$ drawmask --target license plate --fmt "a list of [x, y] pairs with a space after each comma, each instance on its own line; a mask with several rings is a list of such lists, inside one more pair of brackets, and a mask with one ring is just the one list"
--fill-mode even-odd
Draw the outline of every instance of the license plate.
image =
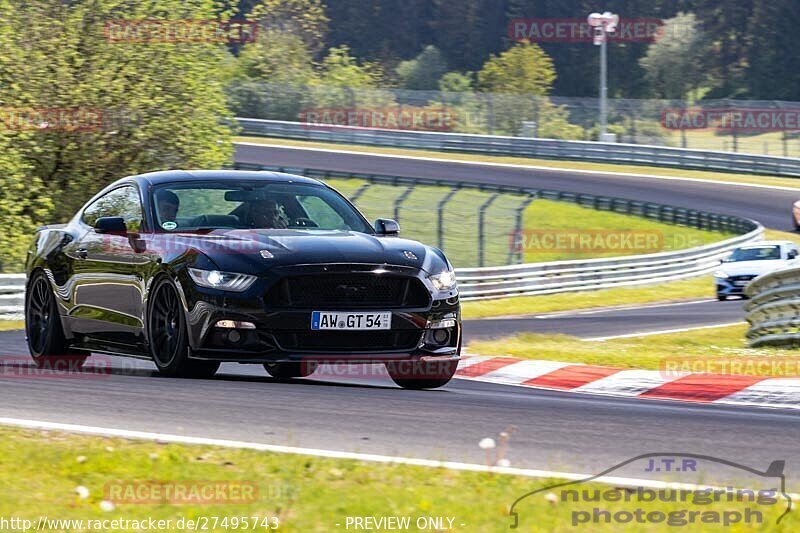
[[311, 330], [387, 330], [391, 328], [392, 312], [338, 312], [312, 311], [311, 326]]

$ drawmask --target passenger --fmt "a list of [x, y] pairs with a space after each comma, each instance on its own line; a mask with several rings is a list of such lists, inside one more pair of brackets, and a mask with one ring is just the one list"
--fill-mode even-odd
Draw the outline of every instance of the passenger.
[[174, 192], [167, 190], [163, 190], [157, 193], [157, 209], [161, 223], [168, 222], [175, 222], [180, 205], [180, 201], [178, 197]]

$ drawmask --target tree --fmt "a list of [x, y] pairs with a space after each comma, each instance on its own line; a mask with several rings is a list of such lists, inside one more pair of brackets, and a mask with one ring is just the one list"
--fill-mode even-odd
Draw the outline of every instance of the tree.
[[797, 2], [789, 0], [756, 0], [748, 32], [750, 36], [746, 63], [745, 78], [749, 95], [759, 99], [800, 100], [800, 57], [797, 52], [800, 48], [800, 32], [798, 26], [800, 19]]
[[254, 118], [292, 120], [296, 118], [300, 110], [307, 91], [304, 87], [315, 82], [317, 75], [313, 67], [312, 54], [301, 37], [276, 29], [260, 32], [256, 42], [247, 44], [243, 47], [237, 61], [234, 78], [227, 91], [230, 104], [236, 115]]
[[431, 17], [423, 23], [430, 28], [433, 38], [432, 43], [442, 50], [449, 65], [454, 68], [468, 70], [477, 70], [491, 54], [503, 50], [503, 39], [506, 34], [506, 12], [508, 0], [432, 0], [433, 10]]
[[477, 74], [477, 83], [479, 88], [486, 93], [486, 110], [492, 131], [497, 130], [501, 133], [515, 135], [520, 133], [522, 121], [531, 121], [535, 123], [536, 135], [557, 138], [581, 138], [582, 128], [568, 123], [566, 112], [563, 108], [553, 105], [547, 97], [550, 91], [556, 76], [552, 61], [548, 55], [536, 44], [520, 43], [498, 56], [492, 56]]
[[432, 0], [371, 0], [367, 3], [363, 0], [326, 0], [326, 13], [331, 19], [328, 45], [334, 46], [347, 45], [355, 56], [368, 60], [378, 60], [388, 66], [396, 62], [401, 58], [408, 58], [419, 51], [421, 43], [431, 43], [435, 37], [429, 24], [432, 17]]
[[230, 117], [225, 105], [223, 67], [228, 54], [223, 45], [212, 43], [160, 43], [110, 42], [104, 32], [105, 22], [120, 19], [142, 20], [161, 18], [167, 12], [176, 18], [209, 19], [228, 17], [213, 0], [153, 0], [144, 4], [127, 0], [78, 0], [68, 3], [52, 0], [32, 0], [20, 3], [1, 0], [0, 5], [0, 101], [5, 109], [31, 109], [58, 108], [96, 111], [100, 116], [81, 130], [49, 127], [33, 131], [18, 131], [16, 127], [7, 128], [8, 140], [18, 154], [32, 184], [45, 183], [48, 193], [57, 199], [49, 214], [27, 208], [39, 222], [63, 222], [93, 193], [116, 178], [146, 171], [173, 168], [220, 167], [232, 159], [231, 130], [222, 122]]
[[454, 72], [445, 73], [439, 80], [438, 85], [439, 90], [447, 92], [471, 92], [473, 82], [471, 74], [469, 73]]
[[[709, 38], [710, 51], [708, 55], [707, 70], [709, 77], [715, 81], [713, 90], [707, 96], [711, 98], [724, 98], [740, 95], [744, 92], [743, 76], [745, 67], [747, 44], [749, 40], [748, 29], [753, 10], [754, 0], [695, 0], [693, 10]], [[788, 14], [796, 17], [797, 11], [796, 2], [791, 2], [793, 6]], [[789, 32], [795, 32], [794, 27], [790, 26]], [[776, 31], [774, 27], [769, 32]], [[779, 52], [786, 53], [785, 49]]]
[[279, 32], [285, 35], [292, 35], [300, 39], [309, 51], [316, 53], [323, 49], [328, 28], [329, 20], [325, 12], [325, 7], [320, 0], [263, 0], [250, 11], [248, 18], [257, 20], [261, 29], [266, 33]]
[[331, 48], [319, 67], [319, 75], [316, 86], [312, 87], [308, 103], [310, 107], [360, 107], [393, 103], [393, 98], [389, 92], [378, 88], [383, 78], [383, 71], [378, 63], [368, 62], [360, 62], [350, 55], [350, 49], [345, 45]]
[[431, 90], [436, 89], [440, 79], [447, 71], [447, 65], [445, 60], [439, 49], [434, 46], [426, 46], [421, 53], [417, 55], [414, 59], [400, 62], [396, 69], [399, 82], [402, 87], [406, 89], [419, 90]]
[[0, 262], [0, 270], [8, 272], [19, 272], [23, 270], [26, 250], [32, 241], [33, 232], [47, 216], [53, 206], [47, 190], [40, 178], [30, 174], [32, 169], [12, 144], [10, 138], [4, 133], [0, 133], [0, 223], [2, 227], [0, 234], [0, 247], [3, 251], [3, 258]]
[[690, 13], [679, 13], [676, 17], [666, 20], [663, 29], [665, 37], [650, 45], [646, 54], [639, 62], [645, 71], [645, 76], [656, 98], [683, 99], [692, 91], [708, 84], [708, 80], [704, 74], [705, 70], [703, 62], [708, 53], [707, 40], [695, 16]]
[[320, 84], [353, 87], [376, 87], [382, 79], [382, 70], [379, 64], [370, 62], [360, 62], [350, 55], [350, 49], [346, 46], [338, 46], [330, 49], [321, 64]]
[[492, 56], [477, 74], [477, 84], [482, 91], [515, 94], [545, 95], [549, 92], [556, 76], [552, 61], [548, 55], [536, 44], [523, 43], [517, 45], [497, 56]]

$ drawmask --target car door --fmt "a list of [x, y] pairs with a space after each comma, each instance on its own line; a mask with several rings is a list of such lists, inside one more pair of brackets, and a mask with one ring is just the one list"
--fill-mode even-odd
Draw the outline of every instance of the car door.
[[[138, 188], [133, 184], [127, 184], [112, 190], [97, 199], [85, 209], [80, 220], [83, 235], [74, 241], [65, 252], [71, 256], [73, 264], [71, 290], [74, 304], [70, 313], [72, 332], [86, 334], [90, 339], [107, 344], [134, 345], [141, 336], [143, 327], [140, 310], [141, 294], [141, 270], [148, 260], [146, 256], [134, 249], [134, 237], [143, 224], [143, 213]], [[129, 231], [125, 234], [101, 233], [93, 228], [100, 217], [123, 217]]]

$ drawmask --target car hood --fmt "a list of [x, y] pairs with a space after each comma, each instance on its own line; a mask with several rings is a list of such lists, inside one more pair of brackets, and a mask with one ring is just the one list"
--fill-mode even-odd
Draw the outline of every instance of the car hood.
[[728, 276], [749, 275], [760, 275], [783, 267], [791, 263], [787, 260], [764, 260], [746, 261], [727, 263], [721, 263], [719, 270], [725, 272]]
[[310, 229], [306, 230], [215, 230], [205, 235], [189, 234], [170, 234], [184, 241], [186, 249], [194, 249], [208, 258], [221, 270], [256, 274], [274, 267], [298, 264], [334, 263], [359, 263], [386, 264], [413, 267], [435, 273], [447, 268], [447, 261], [439, 250], [408, 239], [372, 235], [351, 231], [327, 231]]

